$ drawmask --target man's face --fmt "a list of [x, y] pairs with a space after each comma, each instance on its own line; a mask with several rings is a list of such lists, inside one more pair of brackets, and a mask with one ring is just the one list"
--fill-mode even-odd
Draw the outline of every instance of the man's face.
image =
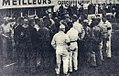
[[18, 20], [18, 24], [23, 25], [24, 24], [24, 20], [22, 18], [19, 22]]
[[8, 20], [7, 22], [6, 20], [4, 24], [7, 25], [8, 24]]
[[86, 22], [84, 22], [84, 27], [87, 27], [88, 25], [88, 23]]
[[104, 17], [102, 20], [105, 24], [106, 20]]
[[28, 25], [28, 19], [24, 19], [24, 24], [27, 25]]
[[29, 24], [28, 19], [24, 19], [24, 23], [23, 27], [26, 28], [30, 25]]

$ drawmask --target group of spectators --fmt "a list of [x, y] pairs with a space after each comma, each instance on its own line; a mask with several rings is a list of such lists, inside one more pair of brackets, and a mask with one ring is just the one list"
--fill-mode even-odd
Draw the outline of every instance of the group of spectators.
[[[1, 21], [0, 26], [0, 52], [3, 57], [13, 59], [15, 60], [17, 65], [18, 65], [18, 68], [23, 68], [24, 71], [34, 73], [38, 70], [36, 68], [39, 64], [39, 66], [43, 65], [43, 67], [48, 66], [51, 60], [47, 59], [53, 56], [56, 60], [54, 62], [56, 61], [58, 70], [60, 69], [60, 59], [56, 52], [53, 48], [53, 47], [56, 48], [57, 44], [55, 41], [62, 39], [61, 37], [66, 38], [64, 34], [67, 34], [72, 36], [79, 36], [73, 41], [69, 40], [66, 45], [70, 46], [74, 42], [78, 43], [74, 45], [71, 47], [74, 49], [69, 48], [67, 49], [67, 53], [66, 55], [70, 55], [70, 58], [68, 58], [71, 62], [73, 61], [74, 66], [74, 70], [78, 70], [78, 64], [81, 63], [77, 60], [81, 59], [86, 63], [92, 67], [95, 67], [101, 65], [104, 60], [108, 58], [111, 58], [111, 38], [112, 26], [110, 22], [106, 19], [106, 15], [105, 13], [104, 15], [102, 11], [103, 16], [102, 19], [98, 13], [94, 13], [96, 17], [92, 17], [89, 21], [88, 17], [89, 11], [91, 14], [92, 10], [91, 12], [89, 9], [87, 14], [87, 9], [86, 10], [80, 7], [80, 8], [77, 13], [77, 7], [75, 6], [71, 7], [69, 6], [66, 10], [61, 4], [58, 11], [54, 13], [49, 13], [41, 18], [37, 16], [29, 17], [27, 16], [23, 17], [19, 17], [15, 20], [13, 19]], [[60, 31], [63, 31], [64, 33], [62, 36], [53, 41], [54, 35]], [[68, 69], [65, 68], [69, 65], [68, 64], [63, 66], [64, 68], [65, 74], [67, 74]], [[76, 33], [72, 34], [72, 32], [71, 28], [77, 30], [77, 34], [78, 35], [75, 35]], [[76, 51], [75, 55], [71, 55], [71, 52], [72, 51], [75, 51], [76, 49]], [[59, 70], [55, 72], [59, 75]], [[89, 8], [93, 8], [91, 6], [92, 4], [91, 3]], [[72, 63], [69, 68], [72, 68]], [[64, 59], [64, 63], [68, 62], [66, 61]], [[80, 56], [79, 53], [83, 53]], [[71, 57], [75, 56], [73, 59]], [[72, 72], [72, 69], [69, 71]], [[57, 61], [58, 58], [59, 61]]]

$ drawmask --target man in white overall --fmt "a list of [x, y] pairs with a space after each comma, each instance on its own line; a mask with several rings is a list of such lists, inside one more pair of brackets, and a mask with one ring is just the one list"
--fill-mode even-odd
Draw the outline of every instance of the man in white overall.
[[[73, 70], [77, 71], [78, 69], [78, 58], [77, 60], [78, 56], [78, 47], [77, 40], [79, 39], [78, 32], [73, 26], [67, 33], [68, 37], [69, 35], [70, 42], [70, 46], [69, 59], [69, 72], [72, 72]], [[74, 66], [74, 70], [73, 68]], [[73, 62], [73, 63], [72, 64], [72, 62]]]
[[[70, 41], [70, 45], [69, 58], [69, 72], [72, 72], [73, 70], [76, 71], [78, 70], [78, 58], [77, 60], [78, 56], [78, 45], [77, 41], [79, 38], [79, 41], [81, 37], [82, 39], [83, 28], [81, 24], [80, 24], [78, 19], [77, 16], [74, 15], [73, 18], [74, 18], [74, 22], [73, 25], [67, 33], [67, 34], [69, 37]], [[73, 67], [74, 67], [74, 68], [73, 69]]]
[[60, 73], [61, 60], [62, 62], [63, 60], [63, 73], [67, 76], [68, 74], [68, 58], [69, 58], [68, 54], [69, 56], [68, 51], [68, 46], [70, 45], [70, 41], [68, 35], [64, 33], [65, 31], [65, 27], [62, 23], [59, 28], [59, 32], [54, 35], [52, 40], [51, 44], [54, 48], [55, 50], [56, 48], [56, 65], [57, 65], [55, 69], [56, 70], [56, 74], [59, 75]]
[[106, 51], [105, 52], [106, 56], [105, 54], [105, 57], [110, 58], [111, 58], [111, 38], [112, 34], [111, 36], [112, 30], [112, 25], [106, 18], [102, 18], [102, 20], [99, 25], [102, 29], [103, 31], [103, 40], [101, 45], [101, 49], [105, 44], [105, 47], [104, 47]]

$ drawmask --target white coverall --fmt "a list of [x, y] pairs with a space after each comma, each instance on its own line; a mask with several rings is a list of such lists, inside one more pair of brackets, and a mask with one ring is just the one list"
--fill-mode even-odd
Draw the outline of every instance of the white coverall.
[[[68, 57], [69, 59], [68, 52], [68, 48], [67, 43], [71, 42], [70, 41], [68, 35], [63, 32], [64, 31], [59, 31], [59, 32], [55, 34], [52, 40], [51, 44], [56, 50], [56, 60], [57, 66], [55, 70], [56, 70], [56, 74], [59, 74], [60, 73], [60, 69], [61, 61], [64, 61], [63, 62], [63, 70], [64, 74], [67, 74], [68, 72]], [[62, 57], [62, 60], [61, 59]]]
[[[108, 21], [105, 22], [105, 23], [101, 21], [99, 25], [103, 30], [103, 32], [104, 38], [101, 44], [101, 48], [100, 46], [101, 50], [104, 44], [106, 45], [106, 57], [112, 58], [111, 57], [111, 38], [112, 34], [111, 36], [112, 30], [112, 26], [110, 22]], [[106, 40], [107, 37], [108, 40]]]
[[[74, 67], [74, 70], [77, 70], [78, 68], [78, 58], [77, 60], [78, 56], [78, 47], [77, 40], [79, 39], [78, 35], [78, 31], [72, 27], [67, 33], [68, 37], [69, 35], [70, 42], [70, 46], [69, 59], [69, 71], [72, 72], [73, 71], [73, 67]], [[72, 62], [73, 62], [73, 63], [72, 64]], [[72, 66], [72, 65], [73, 65], [73, 66]]]

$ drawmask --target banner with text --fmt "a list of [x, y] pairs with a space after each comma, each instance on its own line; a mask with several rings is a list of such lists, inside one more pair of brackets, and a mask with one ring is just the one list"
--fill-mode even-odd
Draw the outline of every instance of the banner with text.
[[54, 5], [53, 1], [54, 2], [53, 0], [0, 0], [0, 9], [13, 8], [23, 8], [36, 7], [42, 7], [53, 6]]

